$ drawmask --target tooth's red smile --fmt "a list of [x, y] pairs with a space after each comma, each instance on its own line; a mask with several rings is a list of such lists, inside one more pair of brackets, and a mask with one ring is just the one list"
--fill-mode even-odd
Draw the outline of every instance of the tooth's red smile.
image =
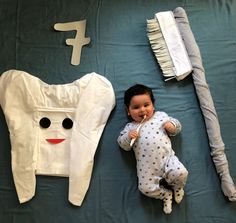
[[46, 139], [46, 141], [50, 142], [48, 143], [56, 144], [60, 143], [66, 139]]

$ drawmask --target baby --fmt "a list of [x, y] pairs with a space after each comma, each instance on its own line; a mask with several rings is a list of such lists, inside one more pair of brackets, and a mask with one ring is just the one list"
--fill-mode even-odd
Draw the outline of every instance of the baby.
[[[128, 89], [125, 93], [124, 100], [128, 115], [132, 118], [132, 122], [127, 123], [125, 127], [121, 132], [117, 140], [121, 148], [127, 151], [131, 150], [133, 148], [137, 162], [138, 188], [144, 195], [163, 200], [164, 205], [163, 209], [166, 214], [172, 213], [172, 198], [174, 193], [174, 198], [177, 203], [180, 203], [184, 195], [184, 190], [183, 188], [187, 180], [188, 172], [183, 165], [175, 155], [171, 145], [171, 141], [168, 135], [173, 136], [181, 131], [181, 125], [178, 120], [168, 116], [165, 112], [155, 111], [154, 104], [155, 100], [151, 89], [146, 86], [140, 84], [136, 84]], [[139, 125], [141, 125], [140, 131], [136, 131]], [[163, 185], [167, 183], [167, 187]]]

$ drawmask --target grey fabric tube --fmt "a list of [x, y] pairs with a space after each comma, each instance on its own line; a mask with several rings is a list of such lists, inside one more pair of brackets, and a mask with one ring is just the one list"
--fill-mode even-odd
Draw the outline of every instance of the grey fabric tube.
[[191, 62], [193, 67], [192, 75], [194, 84], [201, 109], [205, 122], [211, 150], [211, 155], [216, 168], [216, 170], [220, 177], [221, 181], [221, 187], [224, 195], [228, 197], [230, 201], [236, 201], [236, 190], [235, 185], [230, 174], [229, 169], [228, 161], [225, 152], [225, 146], [221, 136], [220, 127], [217, 115], [212, 97], [207, 82], [206, 84], [205, 71], [202, 62], [200, 51], [190, 27], [186, 12], [182, 7], [177, 7], [173, 12], [180, 32], [184, 42]]

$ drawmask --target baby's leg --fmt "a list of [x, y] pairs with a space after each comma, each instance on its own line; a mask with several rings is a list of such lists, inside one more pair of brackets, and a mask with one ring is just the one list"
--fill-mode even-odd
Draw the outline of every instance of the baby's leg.
[[184, 189], [183, 189], [187, 179], [188, 173], [188, 172], [181, 162], [180, 162], [176, 156], [171, 156], [166, 164], [165, 168], [166, 174], [165, 178], [168, 183], [168, 184], [172, 186], [174, 191], [174, 198], [177, 203], [180, 203], [182, 200], [184, 196]]
[[174, 198], [176, 202], [176, 203], [180, 203], [182, 200], [184, 196], [184, 189], [182, 188], [174, 188]]
[[172, 212], [172, 208], [173, 192], [170, 190], [168, 190], [165, 194], [163, 200], [163, 210], [166, 214], [170, 214]]
[[172, 206], [173, 194], [172, 190], [167, 189], [162, 186], [158, 185], [160, 184], [158, 183], [151, 182], [153, 183], [147, 182], [140, 182], [139, 185], [139, 189], [141, 192], [147, 196], [157, 199], [163, 200], [163, 211], [167, 214], [171, 213], [172, 209]]

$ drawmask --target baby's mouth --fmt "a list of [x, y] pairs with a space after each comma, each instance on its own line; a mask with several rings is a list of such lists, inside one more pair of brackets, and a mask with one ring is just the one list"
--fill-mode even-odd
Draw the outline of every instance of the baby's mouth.
[[141, 117], [140, 115], [141, 121], [142, 122], [143, 122], [147, 119], [147, 115], [142, 115]]
[[145, 119], [147, 118], [147, 115], [141, 115], [140, 118]]

